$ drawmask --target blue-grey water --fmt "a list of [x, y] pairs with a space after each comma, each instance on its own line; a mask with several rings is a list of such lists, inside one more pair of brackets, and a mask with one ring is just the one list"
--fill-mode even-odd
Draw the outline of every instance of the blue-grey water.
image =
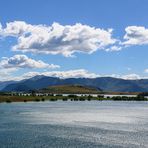
[[148, 147], [148, 102], [128, 102], [120, 101], [122, 102], [104, 101], [101, 102], [97, 101], [85, 101], [81, 102], [63, 101], [49, 102], [45, 102], [18, 103], [0, 103], [0, 148], [48, 148], [52, 147], [59, 148], [92, 148], [96, 147], [109, 148], [144, 148]]

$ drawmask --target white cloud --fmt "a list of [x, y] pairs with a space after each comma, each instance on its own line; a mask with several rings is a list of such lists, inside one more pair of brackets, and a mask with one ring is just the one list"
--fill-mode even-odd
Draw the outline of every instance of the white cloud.
[[140, 26], [129, 26], [125, 28], [126, 33], [124, 37], [125, 40], [127, 40], [122, 43], [124, 45], [141, 45], [148, 44], [148, 29], [144, 27]]
[[133, 80], [137, 79], [141, 79], [142, 77], [137, 74], [131, 73], [133, 74], [129, 74], [121, 76], [122, 79]]
[[113, 45], [115, 46], [111, 46], [111, 47], [106, 49], [106, 51], [118, 51], [122, 50], [123, 47], [121, 45], [119, 46]]
[[49, 64], [42, 62], [44, 61], [39, 60], [37, 61], [33, 59], [29, 58], [25, 55], [14, 55], [14, 56], [9, 58], [7, 57], [3, 57], [3, 58], [0, 62], [0, 67], [4, 69], [24, 68], [51, 68], [49, 69], [59, 68], [59, 65]]
[[143, 45], [148, 44], [148, 28], [146, 28], [142, 26], [129, 26], [125, 28], [125, 32], [124, 39], [125, 40], [121, 41], [112, 37], [112, 33], [113, 29], [109, 29], [105, 30], [106, 29], [97, 28], [86, 25], [80, 24], [82, 23], [77, 23], [73, 25], [62, 25], [56, 22], [51, 25], [46, 25], [42, 24], [38, 25], [32, 25], [27, 23], [23, 21], [13, 21], [15, 22], [10, 22], [6, 24], [6, 27], [2, 27], [1, 23], [0, 26], [0, 36], [3, 37], [8, 37], [6, 36], [14, 37], [17, 39], [17, 43], [13, 46], [12, 45], [12, 50], [17, 51], [37, 53], [50, 54], [56, 55], [57, 54], [61, 54], [67, 57], [70, 56], [74, 56], [74, 53], [79, 52], [90, 54], [98, 50], [111, 51], [119, 51], [126, 47], [134, 45]]
[[90, 78], [105, 77], [110, 77], [123, 79], [128, 80], [146, 79], [148, 78], [148, 77], [141, 76], [137, 74], [131, 73], [132, 74], [122, 75], [115, 74], [107, 75], [101, 75], [93, 73], [90, 72], [84, 69], [76, 69], [76, 70], [60, 71], [43, 72], [30, 72], [26, 73], [19, 77], [16, 77], [15, 80], [19, 80], [31, 78], [35, 76], [39, 76], [42, 75], [52, 77], [57, 77], [62, 79], [71, 78]]
[[71, 78], [95, 78], [101, 76], [94, 73], [88, 72], [87, 70], [83, 69], [77, 69], [75, 70], [62, 71], [58, 71], [42, 72], [38, 72], [34, 71], [25, 73], [22, 75], [18, 76], [14, 76], [8, 75], [6, 79], [6, 76], [5, 78], [1, 78], [1, 80], [13, 80], [17, 81], [20, 80], [27, 79], [31, 78], [35, 76], [43, 76], [41, 75], [52, 77], [58, 77], [62, 79]]
[[11, 75], [18, 70], [15, 68], [8, 68], [10, 69], [1, 68], [0, 73], [0, 81], [6, 81], [18, 79], [14, 77]]
[[148, 69], [145, 69], [144, 72], [147, 73], [148, 73]]
[[127, 69], [128, 71], [133, 70], [129, 67], [127, 67]]
[[23, 75], [22, 78], [30, 78], [37, 75], [42, 75], [54, 77], [58, 77], [62, 79], [71, 78], [95, 78], [100, 76], [94, 73], [88, 72], [87, 70], [83, 69], [76, 69], [76, 70], [60, 71], [43, 72], [29, 72]]
[[[38, 53], [51, 54], [61, 54], [65, 56], [72, 56], [76, 52], [81, 52], [90, 54], [96, 51], [101, 49], [104, 50], [110, 46], [110, 45], [114, 45], [117, 41], [116, 39], [112, 38], [112, 29], [110, 29], [106, 30], [85, 25], [78, 23], [74, 25], [67, 25], [63, 26], [58, 23], [54, 23], [50, 26], [40, 25], [34, 25], [28, 24], [22, 21], [15, 21], [6, 24], [6, 27], [1, 29], [1, 36], [9, 36], [16, 37], [17, 39], [17, 44], [13, 46], [13, 50], [17, 51]], [[120, 50], [115, 46], [110, 50]]]
[[3, 78], [9, 76], [9, 75], [17, 70], [16, 68], [7, 69], [3, 69], [3, 67], [0, 72], [0, 77]]
[[[130, 74], [121, 75], [117, 74], [105, 75], [104, 76], [106, 77], [110, 77], [122, 79], [129, 80], [143, 79], [144, 79], [148, 77], [144, 77], [134, 73], [132, 73]], [[102, 75], [101, 76], [102, 78]]]
[[16, 81], [20, 80], [27, 79], [31, 78], [35, 76], [40, 76], [44, 75], [42, 76], [57, 77], [62, 79], [71, 78], [89, 78], [106, 77], [110, 77], [122, 79], [127, 80], [131, 80], [144, 79], [148, 79], [148, 77], [144, 76], [140, 76], [140, 75], [134, 73], [123, 75], [115, 74], [105, 75], [101, 75], [94, 73], [88, 71], [84, 69], [75, 69], [77, 70], [60, 71], [41, 72], [34, 71], [25, 73], [24, 74], [19, 76], [14, 76], [10, 74], [14, 71], [13, 70], [11, 71], [4, 71], [4, 73], [1, 73], [0, 71], [1, 81], [15, 80]]

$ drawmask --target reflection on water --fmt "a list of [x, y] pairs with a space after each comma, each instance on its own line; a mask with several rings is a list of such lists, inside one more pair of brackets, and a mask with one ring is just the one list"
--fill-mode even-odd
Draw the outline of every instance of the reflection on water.
[[68, 101], [68, 102], [57, 101], [57, 102], [24, 103], [0, 104], [0, 148], [6, 147], [15, 148], [19, 147], [23, 148], [30, 147], [28, 148], [41, 147], [81, 147], [79, 148], [88, 147], [118, 147], [116, 148], [125, 147], [136, 148], [148, 147], [148, 102], [122, 102], [104, 101], [100, 102], [95, 101], [73, 102]]

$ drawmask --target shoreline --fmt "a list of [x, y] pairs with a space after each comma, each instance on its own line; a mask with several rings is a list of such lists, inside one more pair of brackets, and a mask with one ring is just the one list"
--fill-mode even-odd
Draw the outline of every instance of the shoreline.
[[148, 98], [142, 97], [128, 97], [124, 96], [120, 97], [122, 96], [106, 97], [108, 98], [100, 96], [96, 97], [90, 96], [77, 96], [73, 95], [65, 96], [60, 95], [58, 96], [0, 96], [0, 103], [4, 103], [21, 102], [25, 102], [23, 103], [30, 102], [36, 102], [53, 101], [60, 101], [58, 100], [65, 101], [148, 101]]

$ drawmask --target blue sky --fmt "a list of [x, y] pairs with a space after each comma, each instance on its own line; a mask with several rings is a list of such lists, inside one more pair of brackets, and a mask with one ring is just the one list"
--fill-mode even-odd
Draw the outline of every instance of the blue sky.
[[[18, 77], [33, 76], [37, 74], [45, 74], [53, 76], [68, 77], [85, 77], [108, 76], [112, 76], [124, 78], [144, 78], [148, 76], [148, 57], [147, 59], [148, 51], [148, 8], [148, 1], [146, 0], [94, 0], [19, 0], [0, 0], [0, 21], [1, 25], [0, 38], [0, 65], [3, 72], [0, 73], [1, 80], [8, 79], [15, 79]], [[25, 42], [20, 39], [25, 36], [36, 33], [39, 30], [35, 26], [46, 26], [45, 30], [49, 27], [54, 27], [51, 25], [55, 22], [61, 25], [54, 29], [59, 32], [60, 27], [63, 27], [70, 34], [67, 42], [63, 42], [58, 39], [54, 42], [52, 38], [52, 46], [50, 45], [51, 41], [45, 43], [46, 39], [51, 37], [50, 33], [44, 39], [44, 43], [38, 44], [36, 46], [35, 41]], [[9, 28], [5, 25], [7, 24], [17, 27], [22, 26], [21, 22], [26, 24], [24, 26], [30, 26], [32, 32], [29, 32], [24, 29], [23, 35], [17, 34], [13, 35], [14, 28]], [[80, 27], [83, 30], [84, 34], [79, 32], [72, 31], [68, 26], [75, 28], [77, 23], [81, 24]], [[79, 39], [74, 42], [69, 41], [69, 38], [73, 37], [73, 33]], [[109, 37], [109, 41], [103, 40], [100, 39], [105, 36]], [[81, 45], [78, 41], [85, 41], [86, 45]], [[90, 45], [93, 42], [89, 50], [86, 44]], [[17, 51], [13, 49], [16, 44], [17, 46]], [[114, 46], [116, 46], [116, 50], [110, 49]], [[56, 33], [56, 38], [60, 37], [58, 33]], [[107, 29], [113, 28], [112, 32]], [[90, 43], [91, 37], [93, 35], [93, 39]], [[101, 32], [100, 32], [95, 29], [101, 29]], [[66, 36], [63, 33], [61, 37]], [[89, 40], [86, 40], [85, 34]], [[55, 50], [50, 48], [54, 46]], [[87, 24], [88, 28], [84, 28]], [[32, 51], [32, 47], [36, 48]], [[44, 50], [42, 46], [46, 47]], [[38, 40], [42, 39], [34, 38]], [[68, 42], [68, 45], [64, 45]], [[66, 49], [70, 46], [70, 49]], [[47, 49], [48, 53], [45, 52]], [[80, 45], [75, 45], [76, 43]]]

